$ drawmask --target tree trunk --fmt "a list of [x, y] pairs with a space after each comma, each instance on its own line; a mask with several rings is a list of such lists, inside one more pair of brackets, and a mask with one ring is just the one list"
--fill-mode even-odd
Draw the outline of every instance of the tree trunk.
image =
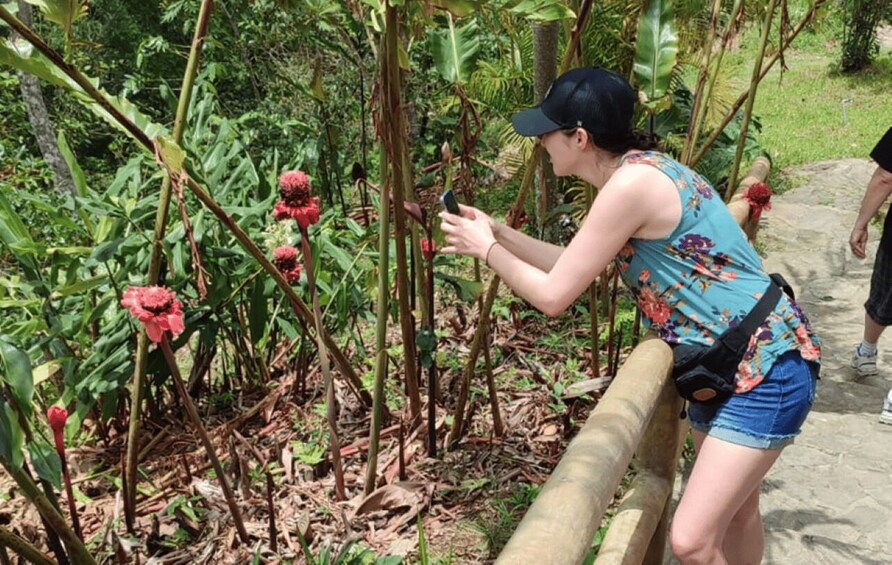
[[[559, 28], [556, 22], [547, 22], [532, 24], [534, 52], [534, 96], [536, 103], [540, 103], [545, 96], [556, 75]], [[541, 236], [544, 240], [555, 243], [559, 243], [560, 234], [559, 223], [555, 222], [545, 225], [549, 212], [561, 203], [561, 196], [556, 189], [557, 183], [548, 156], [543, 153], [543, 157], [541, 161], [541, 174], [538, 178], [537, 216]]]
[[[57, 136], [46, 107], [38, 77], [18, 71], [21, 93], [26, 106], [32, 128], [42, 155], [53, 171], [57, 190], [62, 193], [68, 192], [77, 197], [77, 192], [70, 170], [59, 149], [57, 142]], [[28, 26], [32, 27], [32, 6], [23, 0], [18, 0], [19, 19]]]

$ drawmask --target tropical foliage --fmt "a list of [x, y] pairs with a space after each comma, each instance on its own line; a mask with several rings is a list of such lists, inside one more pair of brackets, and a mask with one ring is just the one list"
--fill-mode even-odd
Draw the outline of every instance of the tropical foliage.
[[[666, 148], [722, 186], [739, 163], [760, 154], [757, 118], [738, 112], [754, 83], [734, 85], [720, 55], [743, 24], [765, 25], [775, 39], [764, 65], [798, 34], [761, 11], [761, 2], [684, 1], [436, 0], [429, 2], [256, 0], [226, 3], [194, 0], [151, 2], [22, 0], [1, 5], [0, 100], [5, 110], [0, 129], [0, 345], [0, 461], [47, 524], [46, 546], [60, 561], [91, 562], [102, 532], [68, 528], [56, 496], [67, 468], [63, 450], [53, 450], [43, 415], [50, 406], [71, 410], [51, 428], [75, 443], [99, 440], [126, 455], [102, 468], [122, 491], [126, 531], [139, 538], [137, 500], [144, 501], [141, 455], [166, 420], [186, 421], [210, 455], [243, 546], [253, 545], [229, 486], [230, 474], [213, 455], [220, 442], [243, 445], [234, 423], [289, 402], [326, 414], [328, 457], [300, 448], [319, 474], [334, 474], [337, 500], [376, 492], [387, 472], [376, 469], [380, 433], [397, 421], [400, 439], [423, 426], [430, 456], [461, 443], [473, 418], [476, 373], [484, 374], [495, 434], [503, 434], [490, 350], [492, 311], [520, 320], [519, 305], [498, 299], [498, 284], [463, 262], [436, 253], [437, 194], [450, 186], [465, 200], [510, 213], [519, 226], [538, 155], [531, 143], [512, 134], [506, 118], [532, 100], [533, 23], [559, 24], [563, 65], [604, 65], [629, 77], [642, 94], [641, 127], [663, 139]], [[614, 374], [631, 307], [617, 309], [616, 279], [610, 271], [574, 309], [590, 320], [593, 343], [584, 369], [594, 378]], [[31, 133], [35, 99], [18, 95], [19, 72], [40, 78], [57, 149], [72, 175], [75, 193], [59, 193]], [[341, 468], [338, 436], [346, 429], [369, 438], [364, 482]], [[449, 327], [462, 327], [471, 352], [448, 360], [438, 353]], [[219, 404], [238, 405], [229, 426], [205, 432], [207, 415]], [[585, 212], [581, 196], [552, 212], [569, 218]], [[271, 527], [266, 549], [276, 554], [275, 506], [268, 490]], [[812, 20], [821, 1], [802, 5], [799, 30]], [[273, 482], [271, 465], [257, 458], [253, 471]], [[250, 409], [241, 402], [254, 393], [267, 399]], [[33, 26], [21, 21], [35, 7]], [[453, 371], [446, 386], [437, 376]], [[188, 503], [170, 510], [181, 517]]]

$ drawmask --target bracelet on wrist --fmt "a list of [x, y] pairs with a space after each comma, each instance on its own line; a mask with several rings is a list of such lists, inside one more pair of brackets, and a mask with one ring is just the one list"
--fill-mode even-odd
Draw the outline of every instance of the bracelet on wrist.
[[489, 265], [489, 257], [492, 250], [499, 243], [497, 240], [492, 242], [487, 251], [485, 255], [485, 262], [488, 267]]

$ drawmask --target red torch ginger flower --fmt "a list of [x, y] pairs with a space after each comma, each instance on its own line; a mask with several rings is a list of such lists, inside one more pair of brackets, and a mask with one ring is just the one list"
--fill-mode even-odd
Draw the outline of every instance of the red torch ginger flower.
[[420, 242], [422, 253], [426, 260], [432, 261], [437, 251], [437, 246], [435, 241], [425, 238], [421, 238]]
[[299, 281], [302, 268], [298, 260], [298, 252], [296, 248], [287, 245], [276, 248], [274, 252], [274, 264], [284, 276], [287, 282], [293, 284]]
[[772, 191], [769, 185], [763, 182], [756, 182], [744, 191], [743, 197], [750, 205], [752, 209], [752, 219], [757, 220], [760, 218], [762, 211], [771, 209], [770, 199], [772, 195]]
[[291, 206], [298, 207], [308, 204], [310, 195], [310, 185], [308, 176], [305, 172], [298, 170], [294, 170], [286, 172], [280, 176], [279, 181], [280, 194], [282, 201]]
[[65, 449], [64, 444], [64, 429], [67, 421], [68, 413], [66, 409], [62, 407], [53, 405], [47, 410], [47, 418], [54, 435], [56, 449], [58, 454], [63, 458]]
[[290, 218], [296, 220], [302, 230], [318, 222], [320, 217], [319, 198], [310, 196], [311, 192], [309, 178], [305, 172], [298, 170], [285, 172], [279, 179], [280, 196], [281, 200], [274, 206], [274, 217], [278, 222]]
[[159, 286], [143, 287], [130, 287], [124, 294], [120, 304], [130, 309], [132, 315], [138, 318], [144, 325], [149, 338], [155, 342], [161, 342], [164, 332], [169, 331], [174, 334], [178, 334], [184, 330], [182, 304], [176, 297], [176, 293], [164, 287]]
[[277, 203], [274, 208], [274, 218], [279, 221], [290, 218], [296, 220], [301, 229], [304, 230], [309, 226], [318, 222], [320, 218], [319, 197], [312, 197], [306, 205], [300, 206], [291, 206], [284, 200]]

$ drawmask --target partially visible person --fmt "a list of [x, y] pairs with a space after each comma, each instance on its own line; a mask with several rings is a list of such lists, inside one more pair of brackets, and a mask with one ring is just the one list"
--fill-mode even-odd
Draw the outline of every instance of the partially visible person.
[[[550, 157], [556, 176], [576, 176], [599, 189], [581, 228], [565, 248], [540, 241], [495, 220], [477, 208], [461, 206], [461, 215], [441, 213], [447, 246], [441, 251], [472, 256], [485, 261], [516, 293], [547, 315], [556, 316], [570, 305], [612, 261], [636, 298], [646, 325], [669, 344], [708, 346], [747, 316], [771, 284], [758, 256], [708, 180], [658, 150], [633, 129], [637, 93], [622, 76], [600, 68], [578, 68], [557, 77], [540, 105], [514, 115], [511, 121], [519, 134], [537, 138]], [[734, 374], [735, 393], [721, 404], [690, 403], [688, 410], [697, 457], [672, 523], [670, 541], [673, 552], [683, 565], [760, 563], [763, 557], [764, 533], [759, 506], [761, 482], [785, 446], [793, 441], [813, 404], [820, 356], [820, 344], [804, 314], [791, 298], [783, 296], [749, 338], [748, 347]]]
[[[855, 348], [852, 359], [852, 366], [860, 377], [877, 375], [877, 343], [885, 328], [892, 324], [892, 214], [887, 214], [879, 246], [875, 257], [869, 296], [865, 305], [865, 316], [862, 342]], [[868, 224], [892, 193], [892, 127], [890, 127], [870, 154], [877, 166], [864, 195], [850, 238], [850, 247], [855, 256], [862, 259], [866, 258], [866, 247], [868, 239]], [[886, 394], [880, 422], [892, 425], [892, 388]]]

